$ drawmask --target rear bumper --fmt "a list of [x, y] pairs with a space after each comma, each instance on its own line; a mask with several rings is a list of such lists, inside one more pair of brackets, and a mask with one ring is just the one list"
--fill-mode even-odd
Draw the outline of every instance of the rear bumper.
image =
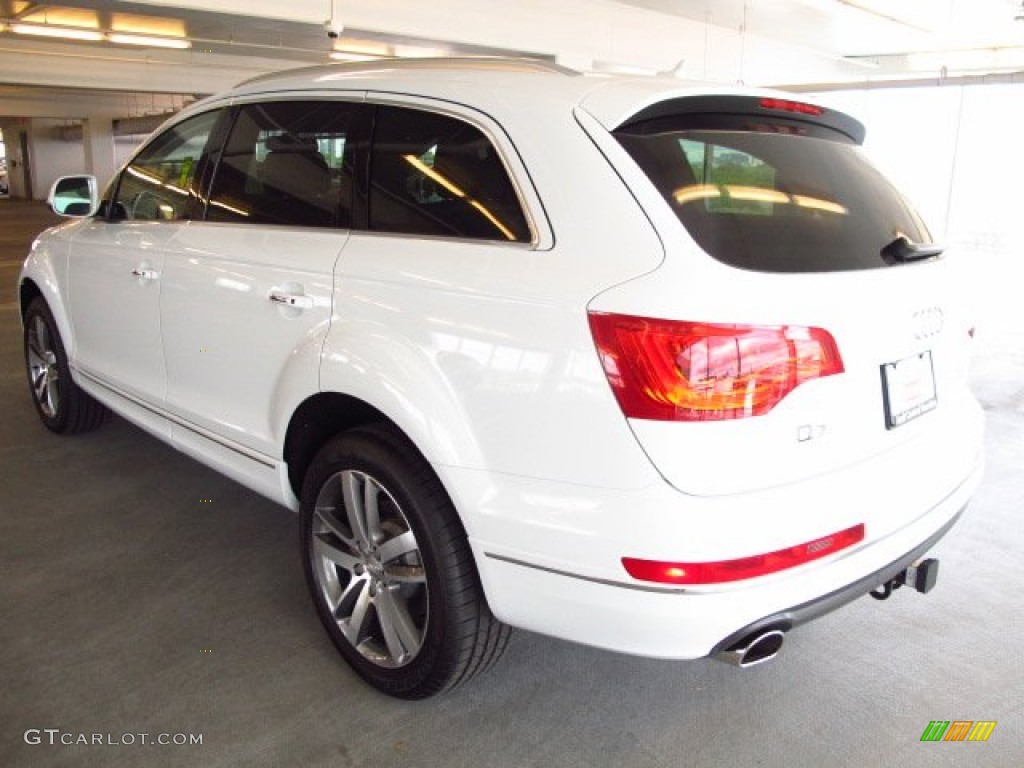
[[[561, 489], [561, 497], [551, 485], [519, 478], [513, 481], [519, 514], [514, 520], [498, 509], [514, 503], [503, 496], [511, 491], [486, 482], [467, 528], [489, 604], [496, 617], [513, 626], [613, 651], [658, 658], [691, 659], [705, 657], [762, 628], [790, 628], [842, 606], [889, 580], [926, 552], [955, 524], [976, 488], [982, 472], [982, 460], [975, 448], [957, 473], [944, 475], [953, 487], [919, 486], [914, 499], [894, 493], [883, 477], [849, 477], [829, 495], [820, 495], [821, 488], [803, 489], [810, 497], [788, 494], [789, 508], [782, 506], [783, 498], [701, 499], [683, 496], [667, 486], [609, 494], [590, 489]], [[845, 520], [836, 521], [836, 515], [856, 514], [856, 508], [873, 504], [902, 515], [902, 522], [881, 532], [878, 524], [871, 539], [823, 559], [766, 576], [738, 582], [690, 588], [669, 587], [630, 580], [617, 559], [641, 539], [669, 546], [729, 540], [733, 531], [764, 514], [820, 515], [833, 530], [844, 528]], [[544, 545], [556, 541], [574, 542], [573, 559], [544, 557]], [[513, 551], [507, 544], [512, 529], [530, 534], [518, 540], [522, 547]], [[618, 523], [618, 534], [595, 521], [605, 520], [609, 509]], [[583, 559], [608, 565], [585, 570], [572, 567]], [[820, 512], [823, 497], [833, 499], [831, 513]], [[541, 502], [546, 505], [543, 515], [535, 508]], [[932, 501], [923, 503], [926, 490]]]
[[956, 524], [966, 507], [965, 505], [945, 524], [926, 540], [893, 562], [839, 589], [798, 605], [771, 614], [755, 621], [734, 632], [716, 644], [709, 655], [731, 648], [744, 638], [773, 629], [787, 631], [839, 608], [865, 595], [878, 586], [891, 580], [931, 549]]

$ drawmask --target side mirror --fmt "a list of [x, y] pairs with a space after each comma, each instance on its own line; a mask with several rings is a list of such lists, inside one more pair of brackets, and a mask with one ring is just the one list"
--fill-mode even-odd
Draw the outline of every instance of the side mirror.
[[60, 177], [54, 183], [49, 193], [47, 201], [53, 211], [62, 216], [81, 218], [92, 216], [97, 210], [99, 206], [98, 184], [96, 178], [90, 175]]

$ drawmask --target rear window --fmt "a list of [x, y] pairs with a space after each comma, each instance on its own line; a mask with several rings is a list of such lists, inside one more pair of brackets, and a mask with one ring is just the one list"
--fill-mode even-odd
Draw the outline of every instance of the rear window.
[[735, 130], [736, 120], [723, 118], [721, 130], [714, 128], [714, 116], [703, 116], [695, 128], [692, 115], [676, 130], [664, 117], [654, 126], [634, 125], [616, 133], [617, 138], [653, 182], [698, 244], [718, 261], [744, 269], [772, 272], [826, 272], [887, 267], [895, 262], [882, 256], [882, 249], [901, 236], [913, 243], [928, 243], [931, 238], [924, 224], [903, 196], [866, 160], [859, 147], [837, 133], [834, 141], [824, 129], [810, 133], [760, 122], [757, 130]]

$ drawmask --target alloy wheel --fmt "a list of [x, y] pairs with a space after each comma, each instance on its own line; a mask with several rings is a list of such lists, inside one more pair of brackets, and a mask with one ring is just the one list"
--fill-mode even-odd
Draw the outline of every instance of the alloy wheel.
[[311, 540], [313, 569], [317, 590], [347, 642], [371, 663], [383, 668], [398, 668], [412, 663], [422, 647], [429, 619], [429, 605], [426, 573], [417, 539], [398, 503], [383, 485], [367, 473], [355, 470], [343, 470], [329, 477], [321, 487], [315, 503]]
[[40, 409], [47, 418], [56, 418], [60, 407], [60, 394], [59, 387], [60, 379], [57, 355], [49, 328], [43, 318], [37, 315], [31, 318], [28, 335], [28, 360], [33, 394]]

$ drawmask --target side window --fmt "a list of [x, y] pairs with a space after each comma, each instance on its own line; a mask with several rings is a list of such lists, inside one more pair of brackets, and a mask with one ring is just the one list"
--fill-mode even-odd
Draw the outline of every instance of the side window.
[[207, 212], [207, 220], [302, 226], [351, 227], [352, 169], [352, 149], [347, 143], [348, 130], [358, 105], [334, 101], [288, 101], [245, 105], [241, 108], [226, 144], [214, 176]]
[[379, 107], [375, 124], [370, 170], [369, 229], [377, 231], [506, 241], [529, 242], [531, 234], [513, 185], [496, 150], [478, 129], [460, 120], [430, 112], [396, 107]]
[[190, 203], [194, 202], [196, 193], [194, 186], [197, 168], [210, 134], [220, 114], [218, 109], [194, 117], [177, 124], [155, 138], [134, 158], [121, 175], [112, 213], [114, 218], [132, 220], [174, 221], [188, 217]]

